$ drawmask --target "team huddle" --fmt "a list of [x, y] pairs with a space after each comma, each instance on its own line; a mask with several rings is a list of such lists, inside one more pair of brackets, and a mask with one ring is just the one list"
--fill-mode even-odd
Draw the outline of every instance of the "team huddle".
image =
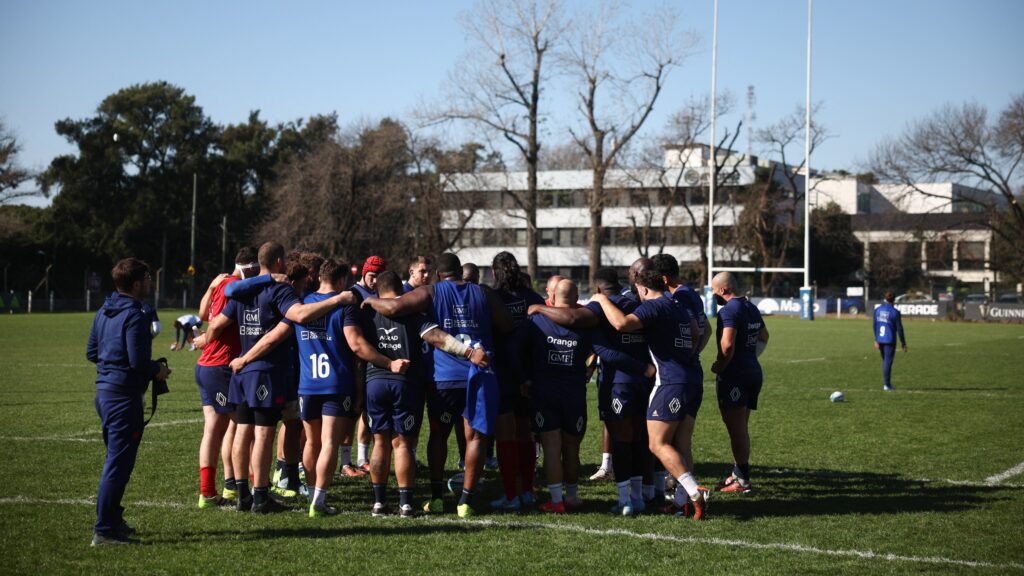
[[[444, 513], [449, 438], [454, 430], [464, 439], [464, 472], [454, 511], [463, 518], [485, 508], [510, 511], [532, 509], [559, 514], [579, 508], [580, 443], [588, 427], [587, 384], [597, 371], [599, 416], [604, 426], [604, 469], [615, 479], [618, 498], [611, 511], [618, 515], [663, 512], [700, 519], [706, 517], [710, 492], [693, 477], [692, 433], [702, 403], [704, 375], [699, 356], [713, 335], [701, 298], [680, 280], [678, 261], [666, 254], [634, 261], [624, 287], [613, 268], [597, 270], [589, 303], [580, 307], [576, 284], [556, 276], [548, 281], [547, 299], [539, 296], [511, 253], [501, 252], [493, 258], [491, 286], [480, 284], [476, 267], [451, 254], [412, 258], [406, 283], [377, 256], [368, 257], [356, 282], [348, 262], [305, 252], [287, 252], [279, 243], [239, 251], [234, 272], [216, 277], [202, 299], [197, 320], [208, 323], [207, 332], [190, 334], [196, 321], [184, 317], [174, 324], [186, 333], [177, 350], [188, 342], [202, 350], [195, 369], [206, 423], [200, 449], [200, 509], [232, 504], [239, 510], [266, 513], [287, 509], [285, 503], [305, 496], [311, 518], [337, 514], [326, 498], [336, 472], [348, 476], [370, 475], [373, 490], [372, 515], [392, 515], [386, 490], [393, 460], [398, 490], [398, 516]], [[763, 379], [757, 357], [769, 338], [758, 309], [738, 294], [735, 276], [724, 271], [710, 282], [718, 308], [715, 372], [718, 406], [731, 438], [735, 467], [715, 488], [724, 492], [750, 493], [748, 418], [756, 406]], [[492, 440], [504, 494], [489, 504], [474, 499]], [[123, 486], [105, 520], [101, 504], [94, 543], [128, 539], [119, 504]], [[426, 457], [431, 495], [422, 502], [415, 501], [418, 440], [425, 411], [429, 422]], [[533, 491], [539, 444], [549, 497], [541, 503]], [[118, 291], [125, 300], [148, 293], [147, 273]], [[146, 378], [166, 378], [168, 371], [145, 365]], [[223, 465], [223, 490], [216, 488], [218, 459]], [[359, 462], [351, 463], [351, 444], [359, 444]]]

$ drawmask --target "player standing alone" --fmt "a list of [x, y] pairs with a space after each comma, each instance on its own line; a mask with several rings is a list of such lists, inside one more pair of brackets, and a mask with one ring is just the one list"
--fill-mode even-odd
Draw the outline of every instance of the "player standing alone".
[[874, 322], [875, 348], [879, 350], [883, 361], [883, 371], [884, 383], [883, 390], [888, 391], [894, 390], [891, 381], [891, 374], [892, 366], [895, 356], [897, 333], [903, 350], [907, 352], [907, 347], [900, 312], [893, 304], [895, 295], [890, 291], [885, 294], [885, 302], [874, 310]]

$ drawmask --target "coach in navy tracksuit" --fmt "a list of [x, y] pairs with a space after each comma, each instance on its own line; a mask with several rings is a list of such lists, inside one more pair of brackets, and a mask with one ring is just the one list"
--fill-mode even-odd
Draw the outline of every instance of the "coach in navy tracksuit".
[[129, 258], [118, 262], [112, 270], [116, 291], [104, 303], [95, 316], [87, 348], [87, 358], [97, 366], [95, 407], [101, 419], [103, 436], [107, 451], [97, 498], [97, 517], [92, 545], [134, 543], [129, 537], [135, 531], [124, 522], [121, 501], [134, 466], [143, 431], [143, 397], [151, 379], [165, 380], [170, 373], [169, 368], [152, 360], [152, 337], [150, 331], [150, 314], [144, 309], [142, 300], [150, 293], [152, 281], [148, 266], [140, 260]]

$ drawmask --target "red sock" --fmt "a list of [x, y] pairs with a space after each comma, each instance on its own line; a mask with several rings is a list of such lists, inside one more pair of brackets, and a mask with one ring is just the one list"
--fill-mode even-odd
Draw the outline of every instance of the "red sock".
[[535, 443], [532, 441], [519, 441], [518, 462], [518, 470], [523, 492], [529, 492], [533, 490], [534, 477], [536, 468], [536, 452]]
[[208, 497], [216, 496], [216, 467], [200, 467], [200, 491], [203, 496]]
[[516, 491], [518, 476], [517, 461], [518, 463], [518, 447], [517, 442], [513, 440], [496, 442], [496, 449], [500, 472], [504, 488], [506, 499], [510, 500], [517, 495]]

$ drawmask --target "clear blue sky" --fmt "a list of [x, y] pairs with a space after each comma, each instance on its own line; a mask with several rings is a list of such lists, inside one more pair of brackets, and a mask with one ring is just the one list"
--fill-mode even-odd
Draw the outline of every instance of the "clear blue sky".
[[[177, 2], [5, 0], [0, 6], [0, 113], [23, 142], [22, 165], [43, 169], [54, 156], [72, 150], [52, 129], [57, 119], [88, 117], [104, 97], [132, 83], [166, 80], [186, 88], [215, 122], [243, 122], [252, 108], [274, 123], [337, 110], [343, 122], [391, 116], [406, 117], [420, 102], [436, 98], [467, 45], [456, 16], [473, 5], [470, 0], [345, 2]], [[1024, 91], [1024, 2], [1015, 0], [818, 0], [814, 7], [813, 100], [825, 102], [821, 120], [835, 136], [811, 160], [819, 168], [856, 168], [880, 139], [898, 132], [907, 122], [947, 103], [973, 100], [998, 113], [1013, 94]], [[721, 0], [719, 19], [719, 88], [732, 90], [742, 111], [747, 85], [756, 87], [758, 125], [767, 125], [804, 101], [806, 0]], [[648, 130], [657, 130], [686, 99], [710, 90], [712, 0], [677, 0], [683, 25], [703, 35], [699, 52], [674, 72]], [[570, 107], [565, 91], [551, 93], [552, 107]], [[630, 11], [650, 9], [655, 3], [636, 1]], [[553, 136], [564, 138], [554, 123]]]

